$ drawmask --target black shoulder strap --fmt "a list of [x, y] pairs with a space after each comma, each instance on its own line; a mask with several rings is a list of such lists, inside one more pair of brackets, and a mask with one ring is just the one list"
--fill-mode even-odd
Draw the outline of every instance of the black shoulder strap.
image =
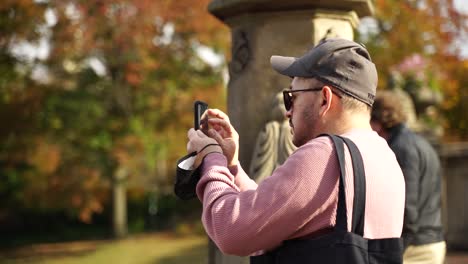
[[339, 188], [338, 198], [337, 213], [336, 220], [335, 231], [342, 232], [347, 232], [347, 208], [346, 204], [345, 183], [345, 178], [346, 174], [345, 169], [345, 163], [344, 148], [343, 139], [337, 136], [333, 135], [326, 134], [326, 136], [330, 137], [334, 144], [337, 154], [340, 169]]
[[354, 194], [353, 205], [352, 228], [352, 232], [361, 236], [363, 236], [364, 232], [365, 204], [366, 204], [366, 182], [364, 166], [363, 162], [362, 157], [359, 150], [355, 144], [349, 139], [344, 137], [340, 137], [346, 144], [351, 154], [353, 170], [354, 174]]
[[335, 147], [337, 154], [340, 169], [339, 188], [338, 202], [335, 231], [347, 232], [347, 212], [345, 188], [345, 178], [346, 174], [345, 167], [344, 143], [346, 143], [351, 155], [354, 178], [354, 194], [353, 205], [352, 228], [351, 232], [363, 236], [364, 230], [365, 203], [366, 197], [366, 186], [364, 166], [360, 152], [355, 144], [348, 138], [327, 134], [323, 134], [319, 136], [327, 136], [331, 138]]

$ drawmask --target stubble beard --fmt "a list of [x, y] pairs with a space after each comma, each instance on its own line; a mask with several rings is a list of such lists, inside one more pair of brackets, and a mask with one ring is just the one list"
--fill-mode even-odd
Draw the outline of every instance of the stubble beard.
[[[311, 105], [311, 108], [306, 109], [301, 113], [303, 118], [302, 121], [303, 122], [302, 126], [302, 130], [299, 136], [301, 137], [295, 139], [294, 135], [297, 135], [297, 133], [293, 133], [293, 141], [294, 145], [298, 147], [303, 145], [305, 144], [315, 137], [317, 128], [318, 116], [314, 114], [314, 109]], [[293, 128], [294, 130], [294, 125]]]

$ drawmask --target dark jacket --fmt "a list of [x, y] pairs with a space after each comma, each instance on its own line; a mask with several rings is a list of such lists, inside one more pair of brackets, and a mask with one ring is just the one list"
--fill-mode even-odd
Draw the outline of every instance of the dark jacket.
[[405, 247], [409, 245], [419, 245], [433, 243], [443, 241], [443, 232], [441, 220], [441, 169], [439, 157], [434, 149], [427, 140], [409, 130], [405, 125], [398, 125], [390, 130], [390, 137], [388, 141], [389, 146], [394, 152], [404, 174], [406, 185], [406, 198], [405, 207], [404, 224], [402, 236], [404, 240]]

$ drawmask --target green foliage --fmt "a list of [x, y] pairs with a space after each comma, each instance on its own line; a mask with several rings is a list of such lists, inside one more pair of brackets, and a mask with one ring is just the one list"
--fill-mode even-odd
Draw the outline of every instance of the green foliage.
[[[85, 222], [91, 222], [94, 214], [102, 214], [110, 200], [111, 186], [118, 172], [125, 171], [125, 183], [131, 188], [141, 188], [142, 192], [130, 192], [130, 199], [149, 191], [165, 194], [172, 193], [173, 164], [185, 151], [186, 130], [192, 125], [192, 104], [195, 99], [203, 99], [218, 107], [223, 108], [224, 97], [220, 69], [209, 66], [198, 57], [195, 43], [212, 44], [218, 50], [227, 47], [226, 29], [206, 12], [207, 0], [195, 3], [182, 3], [175, 1], [124, 0], [120, 1], [16, 1], [7, 0], [0, 3], [0, 88], [0, 121], [5, 125], [0, 130], [0, 187], [3, 205], [0, 214], [13, 218], [16, 210], [38, 208], [44, 212], [60, 210]], [[48, 41], [50, 48], [49, 56], [42, 59], [19, 55], [12, 51], [24, 43], [35, 44], [42, 39]], [[44, 19], [46, 12], [54, 14], [55, 22], [46, 23]], [[138, 219], [131, 228], [140, 229], [142, 222]], [[185, 16], [180, 16], [181, 11], [192, 10]], [[100, 63], [103, 70], [96, 70], [96, 63]], [[173, 34], [166, 33], [172, 26]]]

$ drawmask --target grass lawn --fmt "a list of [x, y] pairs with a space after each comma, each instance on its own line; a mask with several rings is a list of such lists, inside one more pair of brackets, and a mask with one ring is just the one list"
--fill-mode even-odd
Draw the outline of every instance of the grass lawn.
[[113, 263], [121, 264], [133, 263], [137, 264], [144, 263], [157, 264], [208, 263], [208, 240], [206, 236], [202, 235], [190, 235], [178, 236], [168, 233], [154, 233], [152, 234], [137, 235], [121, 240], [111, 240], [85, 241], [61, 243], [43, 244], [19, 247], [0, 252], [0, 263], [24, 263], [37, 264], [41, 263], [54, 264], [59, 264]]

